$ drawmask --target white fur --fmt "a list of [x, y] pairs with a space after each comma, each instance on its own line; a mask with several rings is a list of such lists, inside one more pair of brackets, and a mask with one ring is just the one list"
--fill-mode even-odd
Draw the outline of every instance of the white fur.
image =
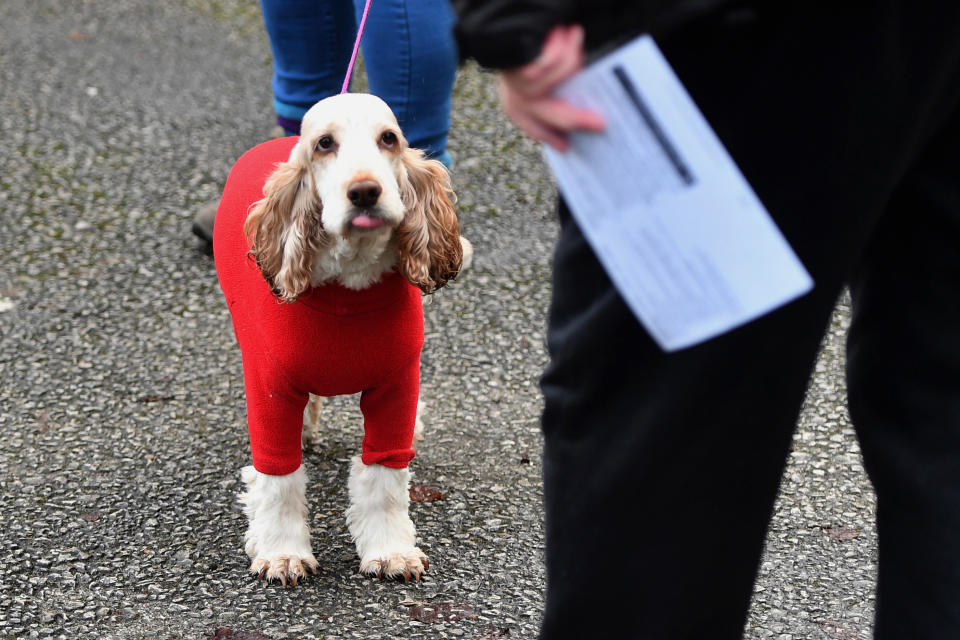
[[349, 231], [349, 218], [354, 208], [347, 196], [347, 186], [360, 175], [368, 176], [380, 185], [383, 190], [377, 202], [377, 207], [387, 220], [387, 236], [391, 226], [395, 226], [402, 221], [405, 211], [397, 182], [402, 169], [399, 155], [383, 153], [378, 145], [378, 133], [387, 129], [400, 133], [394, 114], [383, 101], [364, 94], [345, 94], [316, 103], [305, 115], [302, 121], [302, 141], [312, 144], [318, 132], [331, 136], [337, 145], [336, 159], [333, 163], [319, 162], [312, 165], [317, 194], [323, 203], [323, 226], [328, 233], [345, 237]]
[[279, 579], [285, 586], [289, 579], [295, 586], [298, 579], [304, 577], [307, 569], [315, 574], [318, 564], [311, 551], [309, 527], [307, 523], [307, 505], [305, 496], [307, 476], [303, 466], [293, 473], [285, 476], [275, 476], [263, 474], [249, 466], [242, 469], [241, 476], [247, 491], [240, 496], [249, 525], [245, 537], [245, 551], [251, 559], [250, 571], [268, 580]]
[[472, 243], [461, 235], [460, 240], [463, 254], [462, 257], [461, 272], [469, 269], [472, 264], [474, 251]]
[[335, 236], [332, 245], [328, 250], [317, 255], [313, 264], [312, 279], [314, 285], [333, 280], [347, 288], [357, 290], [363, 289], [374, 283], [384, 274], [392, 270], [397, 262], [397, 252], [391, 235], [385, 235], [381, 230], [365, 231], [363, 236], [343, 237]]
[[[316, 103], [303, 118], [301, 144], [312, 144], [320, 133], [333, 137], [337, 146], [335, 161], [327, 162], [321, 160], [310, 165], [318, 198], [323, 204], [322, 226], [334, 241], [331, 248], [317, 256], [313, 266], [313, 285], [335, 280], [347, 288], [362, 289], [377, 281], [382, 274], [392, 270], [396, 262], [396, 248], [392, 241], [393, 229], [402, 222], [405, 212], [399, 189], [398, 178], [403, 170], [399, 155], [383, 153], [377, 144], [377, 133], [389, 129], [399, 131], [394, 114], [383, 101], [360, 94], [346, 94]], [[348, 188], [359, 177], [365, 177], [380, 185], [382, 191], [375, 208], [386, 222], [381, 228], [357, 231], [350, 226], [350, 218], [357, 211], [347, 196]], [[294, 148], [291, 157], [301, 152]]]
[[413, 523], [408, 514], [409, 500], [409, 482], [412, 475], [409, 469], [393, 469], [378, 465], [364, 465], [359, 456], [353, 459], [348, 484], [351, 504], [346, 513], [348, 527], [356, 545], [357, 552], [361, 559], [360, 572], [389, 577], [419, 578], [428, 565], [427, 558], [416, 545], [416, 533]]

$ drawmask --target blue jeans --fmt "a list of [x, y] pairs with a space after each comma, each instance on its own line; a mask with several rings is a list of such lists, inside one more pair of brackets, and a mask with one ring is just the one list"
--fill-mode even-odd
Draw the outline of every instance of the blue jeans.
[[[458, 58], [452, 31], [454, 16], [448, 0], [376, 0], [371, 5], [361, 46], [371, 92], [385, 100], [393, 110], [411, 146], [426, 150], [430, 155], [446, 161], [446, 142], [450, 121], [451, 96]], [[299, 0], [260, 0], [274, 60], [273, 93], [278, 122], [295, 133], [303, 116], [310, 107], [323, 98], [339, 93], [345, 76], [363, 7], [364, 0], [321, 0], [310, 2]]]

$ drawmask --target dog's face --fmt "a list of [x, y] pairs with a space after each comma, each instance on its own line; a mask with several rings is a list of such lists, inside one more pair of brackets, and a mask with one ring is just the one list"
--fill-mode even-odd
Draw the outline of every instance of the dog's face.
[[323, 205], [322, 226], [328, 234], [343, 236], [354, 234], [389, 233], [403, 221], [405, 208], [400, 193], [400, 183], [403, 177], [402, 157], [408, 146], [392, 112], [383, 101], [373, 96], [358, 94], [342, 94], [317, 103], [308, 111], [303, 120], [299, 153], [311, 153], [310, 168], [317, 195]]
[[363, 253], [394, 251], [389, 261], [407, 280], [428, 294], [438, 289], [459, 271], [462, 255], [453, 194], [445, 167], [437, 161], [424, 159], [422, 151], [409, 148], [390, 108], [381, 100], [369, 94], [343, 94], [323, 100], [312, 107], [302, 121], [302, 134], [287, 163], [280, 164], [264, 185], [264, 198], [254, 205], [243, 228], [251, 242], [251, 253], [278, 299], [289, 303], [315, 283], [313, 269], [325, 252], [348, 243], [357, 261], [374, 262], [380, 257]]

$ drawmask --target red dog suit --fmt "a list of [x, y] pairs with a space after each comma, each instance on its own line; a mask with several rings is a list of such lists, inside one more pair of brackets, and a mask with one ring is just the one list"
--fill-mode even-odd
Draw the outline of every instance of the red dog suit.
[[364, 419], [362, 462], [403, 469], [414, 456], [412, 445], [419, 388], [419, 359], [424, 339], [422, 305], [420, 291], [394, 272], [385, 275], [378, 283], [357, 292], [332, 283], [312, 288], [291, 304], [279, 304], [252, 258], [248, 257], [249, 245], [242, 228], [252, 204], [263, 197], [263, 185], [278, 163], [287, 161], [297, 137], [287, 137], [260, 144], [242, 156], [230, 171], [216, 216], [214, 235], [214, 254], [219, 281], [227, 302], [242, 355], [249, 429], [254, 468], [269, 475], [289, 475], [301, 465], [301, 424], [309, 393], [328, 396], [362, 392], [360, 404]]

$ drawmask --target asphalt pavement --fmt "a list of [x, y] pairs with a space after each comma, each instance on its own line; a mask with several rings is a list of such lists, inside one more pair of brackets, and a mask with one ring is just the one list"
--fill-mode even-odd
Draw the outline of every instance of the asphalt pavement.
[[[255, 2], [236, 0], [73, 0], [5, 0], [0, 6], [0, 638], [166, 639], [535, 638], [544, 600], [539, 373], [546, 362], [544, 334], [552, 243], [556, 233], [554, 187], [536, 146], [518, 135], [497, 110], [493, 78], [468, 65], [457, 78], [450, 145], [464, 233], [477, 247], [474, 268], [429, 301], [422, 377], [428, 435], [413, 466], [417, 497], [411, 512], [432, 568], [420, 584], [400, 584], [363, 578], [344, 524], [347, 462], [359, 449], [360, 419], [355, 396], [332, 401], [322, 436], [306, 453], [313, 546], [321, 572], [294, 589], [264, 584], [248, 574], [242, 541], [245, 521], [237, 501], [240, 467], [249, 464], [240, 359], [212, 264], [188, 231], [196, 207], [217, 196], [233, 160], [266, 136], [272, 124], [269, 49]], [[849, 311], [842, 302], [831, 327], [810, 390], [780, 494], [745, 638], [850, 640], [870, 637], [876, 555], [873, 499], [845, 408], [842, 343]]]

